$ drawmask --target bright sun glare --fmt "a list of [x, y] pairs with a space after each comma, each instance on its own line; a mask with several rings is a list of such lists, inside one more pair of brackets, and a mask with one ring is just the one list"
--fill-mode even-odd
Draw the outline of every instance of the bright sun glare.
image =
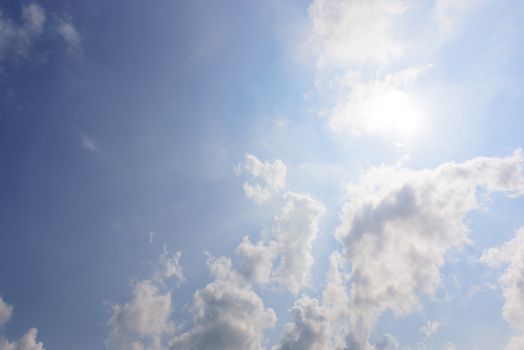
[[393, 137], [410, 138], [416, 135], [421, 130], [421, 110], [414, 98], [407, 93], [396, 89], [393, 89], [386, 92], [376, 100], [372, 109], [369, 115], [369, 123], [368, 127], [375, 130], [379, 130], [385, 134]]

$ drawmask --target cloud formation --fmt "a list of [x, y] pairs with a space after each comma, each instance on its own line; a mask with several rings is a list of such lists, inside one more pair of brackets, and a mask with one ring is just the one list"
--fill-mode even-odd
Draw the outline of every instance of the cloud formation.
[[503, 316], [518, 333], [518, 335], [512, 338], [506, 347], [506, 350], [516, 350], [524, 348], [524, 227], [518, 230], [514, 238], [501, 246], [489, 249], [482, 254], [481, 261], [491, 267], [494, 268], [501, 266], [506, 266], [506, 267], [500, 278], [500, 283], [504, 297]]
[[266, 242], [261, 241], [253, 245], [247, 236], [236, 250], [239, 257], [239, 269], [245, 278], [257, 283], [277, 282], [296, 294], [301, 288], [308, 286], [310, 278], [310, 269], [314, 262], [312, 251], [312, 244], [318, 233], [320, 218], [324, 215], [325, 209], [321, 203], [309, 195], [289, 192], [284, 196], [285, 202], [275, 220], [275, 225], [273, 231], [274, 238]]
[[12, 316], [13, 310], [13, 306], [9, 305], [0, 297], [0, 329], [8, 323]]
[[222, 257], [209, 262], [210, 270], [215, 280], [195, 293], [193, 302], [194, 316], [194, 325], [191, 330], [174, 339], [174, 348], [199, 350], [204, 349], [210, 350], [215, 349], [237, 349], [256, 350], [265, 348], [265, 341], [264, 334], [267, 329], [274, 326], [277, 318], [273, 310], [265, 308], [262, 300], [252, 289], [249, 283], [233, 269], [230, 259]]
[[31, 3], [22, 7], [22, 23], [17, 23], [11, 19], [7, 18], [0, 12], [0, 62], [9, 58], [15, 59], [20, 58], [25, 58], [36, 40], [40, 37], [43, 31], [46, 20], [46, 14], [44, 9], [36, 3]]
[[45, 9], [35, 2], [33, 2], [22, 6], [22, 15], [21, 22], [5, 16], [0, 9], [0, 64], [6, 61], [17, 62], [28, 57], [36, 43], [45, 38], [44, 34], [50, 32], [58, 34], [66, 43], [68, 51], [77, 54], [83, 54], [82, 39], [70, 17], [57, 16], [56, 22], [54, 26], [47, 25], [48, 21], [48, 15]]
[[284, 189], [287, 168], [281, 160], [277, 160], [272, 163], [260, 161], [257, 157], [251, 154], [246, 154], [243, 163], [238, 165], [235, 169], [237, 175], [244, 173], [251, 177], [253, 180], [244, 182], [243, 187], [246, 197], [259, 204], [268, 201], [272, 196], [274, 194]]
[[508, 196], [518, 196], [524, 194], [524, 178], [522, 170], [524, 160], [522, 151], [518, 150], [510, 156], [502, 158], [479, 157], [463, 163], [445, 163], [435, 169], [417, 171], [381, 166], [365, 172], [356, 183], [349, 185], [347, 192], [348, 200], [341, 213], [341, 223], [336, 232], [336, 236], [343, 246], [343, 254], [351, 265], [351, 300], [348, 342], [358, 349], [372, 349], [369, 338], [376, 322], [384, 311], [391, 310], [398, 315], [407, 314], [420, 309], [420, 295], [433, 295], [440, 284], [440, 269], [444, 263], [446, 254], [469, 243], [467, 225], [464, 220], [465, 216], [480, 205], [478, 194], [480, 189], [487, 193], [501, 192]]
[[407, 2], [399, 0], [388, 1], [384, 0], [371, 0], [367, 1], [353, 0], [317, 0], [310, 6], [311, 30], [310, 43], [312, 51], [320, 68], [347, 67], [358, 64], [384, 64], [401, 55], [404, 50], [404, 46], [395, 36], [394, 25], [399, 16], [407, 9]]
[[293, 322], [287, 323], [284, 327], [284, 335], [278, 344], [274, 346], [272, 350], [286, 350], [313, 349], [317, 350], [342, 349], [346, 349], [346, 342], [345, 337], [349, 312], [349, 298], [346, 287], [346, 280], [341, 272], [344, 262], [341, 256], [336, 252], [331, 254], [330, 259], [330, 266], [327, 275], [327, 280], [322, 297], [322, 301], [305, 296], [299, 298], [291, 309], [294, 318]]
[[154, 273], [152, 278], [139, 281], [133, 287], [131, 300], [127, 303], [113, 305], [113, 314], [108, 323], [110, 333], [106, 343], [108, 349], [122, 350], [126, 349], [141, 350], [145, 349], [160, 350], [166, 349], [170, 340], [175, 333], [176, 325], [171, 319], [173, 311], [171, 291], [163, 291], [165, 281], [173, 277], [180, 283], [184, 278], [182, 268], [179, 262], [181, 251], [171, 255], [165, 248], [160, 258], [160, 269]]
[[[38, 332], [36, 328], [31, 328], [17, 340], [11, 341], [5, 337], [0, 333], [0, 350], [45, 350], [43, 344], [43, 343], [37, 341], [37, 334]], [[9, 305], [0, 297], [0, 331], [3, 326], [10, 320], [13, 314], [13, 307]]]

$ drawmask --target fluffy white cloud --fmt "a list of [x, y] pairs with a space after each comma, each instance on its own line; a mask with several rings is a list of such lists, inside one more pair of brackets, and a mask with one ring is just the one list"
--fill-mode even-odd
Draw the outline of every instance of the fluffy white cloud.
[[11, 319], [13, 311], [13, 306], [9, 305], [0, 297], [0, 328], [1, 328]]
[[23, 23], [18, 24], [7, 18], [0, 12], [0, 61], [6, 58], [13, 58], [24, 57], [32, 46], [34, 42], [42, 33], [46, 19], [46, 15], [44, 9], [35, 3], [22, 6], [22, 13]]
[[235, 170], [237, 174], [246, 173], [252, 178], [252, 182], [244, 182], [243, 187], [246, 197], [258, 203], [263, 203], [270, 199], [272, 195], [283, 189], [285, 186], [285, 181], [287, 169], [285, 165], [281, 160], [277, 160], [272, 163], [260, 161], [256, 156], [247, 153], [245, 156], [244, 162], [236, 167]]
[[309, 10], [311, 21], [311, 48], [318, 65], [322, 68], [345, 67], [356, 64], [372, 63], [377, 64], [384, 64], [401, 55], [404, 50], [404, 45], [395, 36], [394, 24], [398, 18], [407, 8], [406, 2], [399, 0], [315, 0]]
[[108, 324], [111, 330], [109, 339], [105, 342], [109, 349], [127, 349], [132, 345], [140, 350], [140, 346], [147, 349], [158, 350], [165, 349], [165, 342], [170, 335], [174, 333], [175, 326], [170, 320], [172, 311], [171, 292], [161, 293], [156, 285], [151, 280], [142, 280], [135, 285], [133, 289], [133, 295], [131, 301], [122, 305], [118, 304], [113, 306], [113, 315]]
[[245, 238], [236, 251], [239, 256], [239, 270], [248, 279], [258, 283], [266, 283], [270, 281], [278, 282], [294, 293], [309, 284], [310, 274], [310, 269], [314, 262], [312, 252], [312, 244], [318, 233], [320, 217], [324, 214], [325, 208], [321, 203], [309, 195], [289, 192], [284, 197], [285, 203], [275, 220], [274, 239], [267, 242], [262, 241], [255, 244], [251, 243], [249, 238]]
[[284, 329], [285, 334], [280, 344], [272, 349], [274, 350], [315, 349], [331, 349], [329, 345], [332, 332], [329, 317], [328, 310], [324, 307], [320, 305], [318, 300], [307, 297], [302, 297], [296, 301], [290, 312], [294, 315], [294, 322], [286, 325]]
[[[10, 341], [0, 334], [0, 350], [44, 350], [43, 343], [37, 341], [37, 328], [31, 328], [21, 337], [15, 341]], [[12, 316], [13, 312], [13, 307], [9, 305], [0, 297], [0, 329], [9, 321]]]
[[349, 299], [345, 283], [345, 279], [340, 270], [343, 261], [341, 256], [337, 253], [333, 253], [330, 257], [330, 266], [327, 276], [327, 282], [323, 294], [321, 303], [317, 299], [306, 297], [302, 297], [296, 301], [291, 311], [294, 315], [294, 322], [287, 323], [284, 328], [284, 335], [280, 342], [272, 348], [273, 350], [312, 349], [347, 349], [345, 337], [349, 312]]
[[175, 338], [173, 345], [176, 349], [196, 349], [200, 350], [223, 349], [241, 349], [252, 350], [264, 348], [264, 334], [267, 329], [274, 326], [276, 320], [276, 316], [273, 310], [265, 308], [262, 300], [252, 289], [248, 283], [234, 270], [230, 259], [222, 257], [210, 262], [210, 269], [215, 280], [195, 293], [193, 306], [194, 312], [194, 326], [190, 331]]
[[37, 335], [37, 328], [30, 328], [19, 340], [12, 342], [0, 336], [0, 350], [44, 350], [43, 343], [36, 341]]
[[139, 281], [133, 286], [132, 297], [128, 303], [113, 305], [113, 314], [108, 323], [110, 331], [106, 344], [109, 349], [141, 349], [160, 350], [167, 349], [168, 344], [176, 329], [176, 325], [171, 319], [173, 309], [171, 292], [167, 291], [163, 292], [161, 290], [164, 286], [164, 282], [171, 278], [175, 278], [179, 284], [184, 278], [183, 271], [179, 261], [182, 253], [177, 251], [173, 256], [165, 247], [160, 258], [160, 269], [154, 273], [152, 278]]
[[508, 350], [516, 350], [524, 348], [524, 228], [520, 228], [514, 238], [500, 247], [491, 248], [482, 254], [481, 261], [492, 267], [496, 267], [502, 265], [508, 265], [500, 278], [500, 280], [505, 301], [503, 308], [503, 316], [520, 334], [512, 338], [506, 348]]
[[335, 234], [344, 247], [344, 255], [351, 265], [351, 301], [348, 342], [358, 349], [370, 349], [369, 337], [378, 318], [386, 310], [391, 310], [397, 314], [407, 314], [420, 308], [420, 294], [433, 294], [440, 283], [440, 268], [444, 263], [446, 253], [469, 242], [467, 226], [464, 219], [467, 214], [479, 206], [477, 195], [479, 187], [488, 192], [499, 191], [509, 196], [524, 195], [523, 154], [520, 150], [505, 158], [478, 158], [462, 163], [445, 163], [433, 170], [414, 171], [383, 166], [369, 170], [355, 183], [348, 187], [348, 200], [341, 213], [341, 223]]

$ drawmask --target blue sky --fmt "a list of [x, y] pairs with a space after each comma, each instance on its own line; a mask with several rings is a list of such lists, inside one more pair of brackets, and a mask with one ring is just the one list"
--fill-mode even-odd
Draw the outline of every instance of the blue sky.
[[515, 0], [447, 0], [175, 1], [0, 1], [0, 350], [86, 349], [407, 349], [524, 349], [524, 157], [522, 151], [524, 76], [524, 10]]

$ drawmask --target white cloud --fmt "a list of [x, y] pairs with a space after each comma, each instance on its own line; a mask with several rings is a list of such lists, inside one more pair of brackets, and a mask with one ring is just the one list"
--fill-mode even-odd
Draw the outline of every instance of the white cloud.
[[167, 349], [169, 341], [176, 331], [176, 325], [171, 319], [173, 308], [171, 291], [161, 292], [165, 281], [174, 277], [178, 283], [184, 280], [183, 270], [180, 263], [181, 252], [177, 252], [173, 255], [164, 247], [160, 260], [160, 269], [154, 273], [152, 278], [139, 281], [133, 286], [131, 302], [113, 305], [113, 314], [108, 323], [111, 332], [106, 342], [108, 349], [141, 349], [160, 350]]
[[9, 305], [0, 297], [0, 328], [1, 328], [7, 323], [8, 323], [12, 316], [13, 310], [13, 306]]
[[358, 348], [371, 348], [369, 337], [377, 320], [385, 310], [391, 310], [397, 314], [407, 314], [420, 308], [419, 295], [424, 294], [432, 295], [440, 284], [440, 268], [444, 263], [446, 253], [468, 243], [468, 228], [464, 219], [467, 214], [478, 207], [477, 189], [482, 188], [487, 192], [499, 191], [509, 196], [524, 195], [523, 158], [522, 151], [516, 151], [511, 156], [503, 158], [478, 158], [462, 163], [445, 163], [433, 170], [414, 171], [383, 166], [371, 169], [362, 175], [358, 182], [348, 187], [348, 201], [341, 213], [341, 223], [335, 234], [344, 247], [344, 255], [351, 265], [351, 310], [348, 340]]
[[151, 280], [142, 280], [133, 287], [133, 295], [131, 301], [122, 305], [118, 304], [113, 306], [113, 315], [108, 324], [110, 328], [110, 335], [106, 343], [108, 349], [128, 349], [131, 343], [136, 347], [141, 346], [148, 349], [157, 350], [166, 349], [165, 345], [166, 338], [173, 334], [175, 325], [169, 320], [172, 312], [171, 296], [171, 292], [161, 293], [156, 285]]
[[317, 61], [318, 66], [322, 68], [347, 67], [356, 64], [372, 63], [377, 64], [385, 64], [400, 56], [404, 50], [404, 44], [395, 37], [394, 25], [397, 19], [407, 9], [407, 3], [399, 0], [315, 0], [309, 10], [311, 21], [310, 43], [312, 52]]
[[0, 61], [9, 58], [13, 59], [25, 57], [33, 45], [36, 39], [41, 36], [46, 19], [46, 15], [44, 9], [35, 3], [22, 6], [22, 13], [23, 23], [20, 24], [14, 23], [11, 19], [7, 18], [0, 12]]
[[252, 282], [260, 284], [265, 284], [271, 282], [271, 274], [273, 267], [273, 263], [278, 255], [277, 243], [274, 240], [267, 243], [260, 241], [255, 244], [251, 242], [249, 237], [245, 236], [236, 250], [239, 259], [237, 263], [239, 272], [246, 279]]
[[322, 297], [322, 303], [316, 299], [307, 297], [302, 297], [296, 301], [291, 311], [294, 315], [294, 322], [287, 323], [284, 328], [284, 335], [280, 342], [272, 350], [313, 349], [323, 350], [326, 349], [346, 349], [347, 346], [345, 337], [349, 312], [349, 299], [345, 284], [345, 279], [341, 273], [340, 269], [343, 262], [341, 256], [337, 253], [333, 253], [330, 257], [330, 266], [327, 276], [327, 282]]
[[[11, 341], [7, 339], [0, 333], [0, 350], [44, 350], [43, 343], [37, 341], [37, 328], [31, 328], [21, 337], [15, 341]], [[13, 307], [9, 305], [0, 297], [0, 329], [9, 321], [12, 316], [13, 312]]]
[[440, 327], [440, 323], [437, 321], [428, 321], [418, 330], [422, 333], [428, 338], [437, 333]]
[[0, 336], [0, 350], [44, 350], [43, 343], [36, 341], [37, 335], [37, 328], [30, 328], [19, 340], [12, 342]]
[[270, 281], [278, 282], [294, 293], [309, 284], [310, 274], [310, 269], [314, 262], [312, 252], [312, 244], [318, 233], [320, 217], [324, 214], [325, 208], [321, 203], [309, 195], [289, 192], [284, 196], [285, 202], [279, 214], [275, 219], [274, 240], [267, 242], [259, 242], [255, 245], [246, 237], [237, 249], [239, 257], [239, 271], [249, 280], [259, 283], [266, 283]]
[[500, 247], [491, 248], [484, 252], [480, 260], [491, 267], [497, 267], [503, 265], [507, 265], [500, 279], [505, 302], [503, 308], [503, 316], [519, 334], [511, 339], [506, 348], [508, 350], [516, 350], [524, 348], [524, 227], [518, 230], [514, 238]]
[[273, 347], [273, 350], [296, 350], [301, 349], [306, 350], [310, 349], [313, 350], [332, 349], [329, 345], [332, 332], [329, 320], [328, 310], [324, 307], [320, 305], [318, 300], [307, 297], [302, 297], [295, 302], [290, 312], [294, 315], [294, 322], [286, 324], [284, 328], [285, 333], [284, 337], [278, 346]]
[[260, 161], [256, 156], [247, 153], [245, 156], [244, 162], [235, 168], [235, 171], [239, 176], [242, 172], [247, 174], [256, 182], [250, 182], [246, 181], [243, 185], [244, 192], [246, 197], [260, 204], [270, 199], [272, 195], [283, 189], [285, 186], [285, 180], [287, 169], [285, 165], [281, 160], [277, 160], [272, 163]]
[[179, 349], [241, 349], [252, 350], [264, 348], [264, 334], [267, 329], [274, 326], [276, 319], [276, 315], [272, 309], [266, 309], [261, 298], [251, 289], [250, 285], [233, 269], [230, 259], [222, 257], [210, 262], [210, 270], [215, 279], [204, 288], [195, 292], [193, 305], [194, 313], [194, 325], [192, 329], [174, 340], [173, 347]]

